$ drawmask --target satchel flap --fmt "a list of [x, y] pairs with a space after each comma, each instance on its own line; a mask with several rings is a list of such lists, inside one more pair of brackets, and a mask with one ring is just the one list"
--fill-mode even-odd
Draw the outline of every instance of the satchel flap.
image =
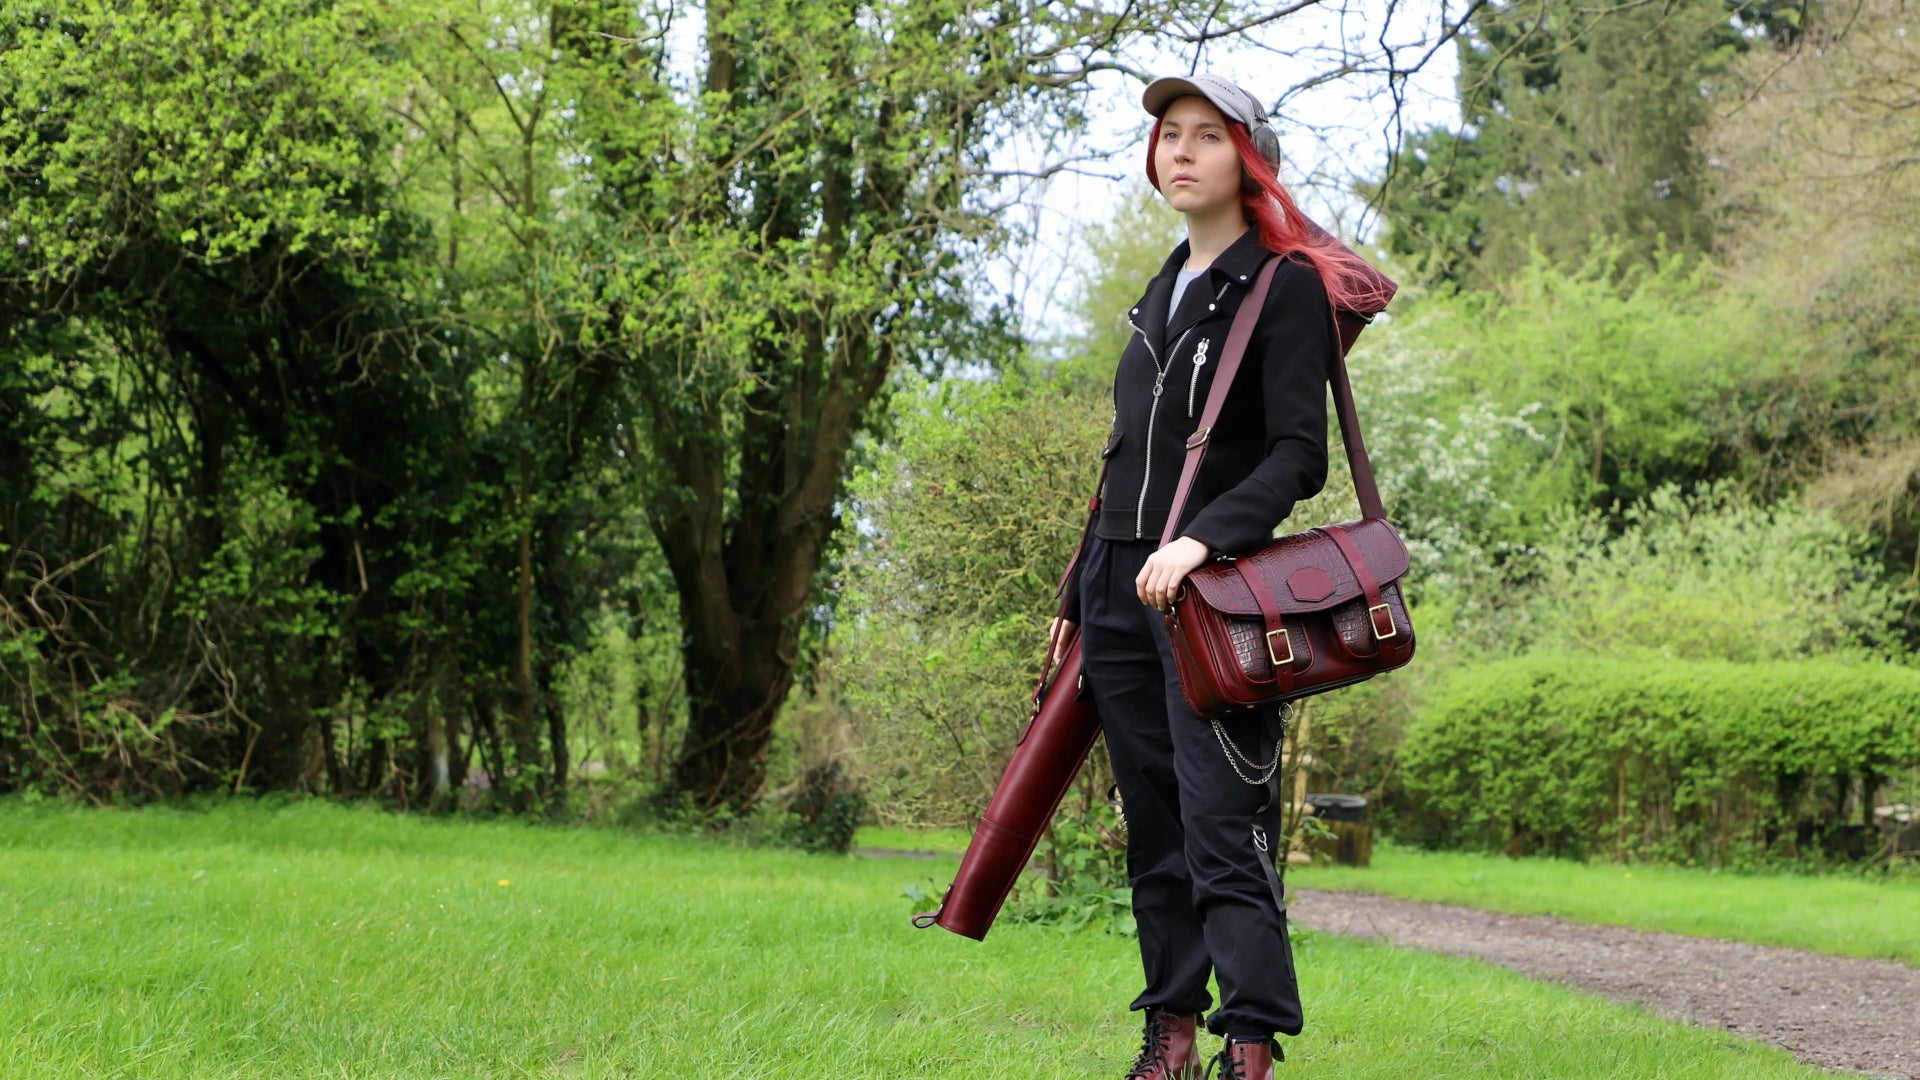
[[[1336, 542], [1321, 529], [1284, 536], [1234, 563], [1207, 563], [1191, 572], [1185, 580], [1209, 606], [1223, 614], [1259, 618], [1260, 606], [1237, 568], [1242, 566], [1260, 574], [1281, 612], [1302, 613], [1329, 610], [1362, 597], [1360, 583]], [[1365, 517], [1358, 521], [1323, 527], [1341, 529], [1349, 535], [1380, 587], [1393, 583], [1408, 572], [1410, 560], [1406, 546], [1388, 520]]]

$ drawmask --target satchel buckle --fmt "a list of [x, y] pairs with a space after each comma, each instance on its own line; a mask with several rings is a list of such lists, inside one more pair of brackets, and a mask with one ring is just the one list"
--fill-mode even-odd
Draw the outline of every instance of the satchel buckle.
[[[1367, 608], [1375, 639], [1383, 641], [1397, 637], [1398, 632], [1397, 625], [1394, 621], [1388, 604], [1384, 602]], [[1387, 612], [1387, 632], [1383, 633], [1380, 628], [1379, 621], [1375, 616], [1375, 612]]]
[[1186, 449], [1190, 450], [1197, 449], [1208, 441], [1210, 434], [1210, 427], [1200, 427], [1188, 439], [1186, 443]]
[[[1294, 653], [1291, 646], [1290, 635], [1287, 629], [1281, 628], [1267, 632], [1266, 639], [1270, 657], [1276, 669], [1290, 665], [1294, 660]], [[1275, 654], [1273, 640], [1276, 635], [1280, 635], [1286, 647], [1286, 654], [1284, 658]]]

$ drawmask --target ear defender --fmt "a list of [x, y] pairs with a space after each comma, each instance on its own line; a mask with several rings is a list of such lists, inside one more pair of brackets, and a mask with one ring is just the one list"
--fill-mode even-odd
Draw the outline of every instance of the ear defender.
[[[1252, 144], [1278, 176], [1281, 166], [1281, 154], [1277, 134], [1265, 117], [1261, 115], [1249, 128]], [[1241, 189], [1244, 194], [1256, 194], [1262, 190], [1252, 177], [1243, 171]]]
[[1266, 161], [1278, 173], [1281, 162], [1281, 152], [1277, 134], [1266, 119], [1261, 116], [1251, 128], [1251, 136], [1255, 147]]

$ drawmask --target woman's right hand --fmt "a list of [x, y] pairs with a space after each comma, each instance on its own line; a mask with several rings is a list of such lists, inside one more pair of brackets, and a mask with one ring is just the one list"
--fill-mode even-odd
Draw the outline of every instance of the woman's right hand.
[[1078, 623], [1056, 617], [1050, 626], [1049, 640], [1054, 643], [1051, 662], [1054, 667], [1060, 666], [1079, 628]]

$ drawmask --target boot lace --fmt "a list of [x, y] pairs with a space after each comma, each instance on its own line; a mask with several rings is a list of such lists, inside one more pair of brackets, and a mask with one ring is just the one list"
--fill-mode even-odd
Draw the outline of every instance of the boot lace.
[[1156, 1065], [1165, 1070], [1167, 1064], [1165, 1055], [1177, 1021], [1173, 1014], [1156, 1009], [1148, 1009], [1142, 1048], [1126, 1077], [1130, 1080], [1151, 1075]]
[[[1242, 1070], [1242, 1062], [1232, 1056], [1231, 1051], [1234, 1043], [1230, 1040], [1209, 1063], [1204, 1080], [1213, 1080], [1216, 1067], [1220, 1069], [1219, 1080], [1255, 1080]], [[1284, 1059], [1277, 1041], [1270, 1044], [1276, 1063]]]

